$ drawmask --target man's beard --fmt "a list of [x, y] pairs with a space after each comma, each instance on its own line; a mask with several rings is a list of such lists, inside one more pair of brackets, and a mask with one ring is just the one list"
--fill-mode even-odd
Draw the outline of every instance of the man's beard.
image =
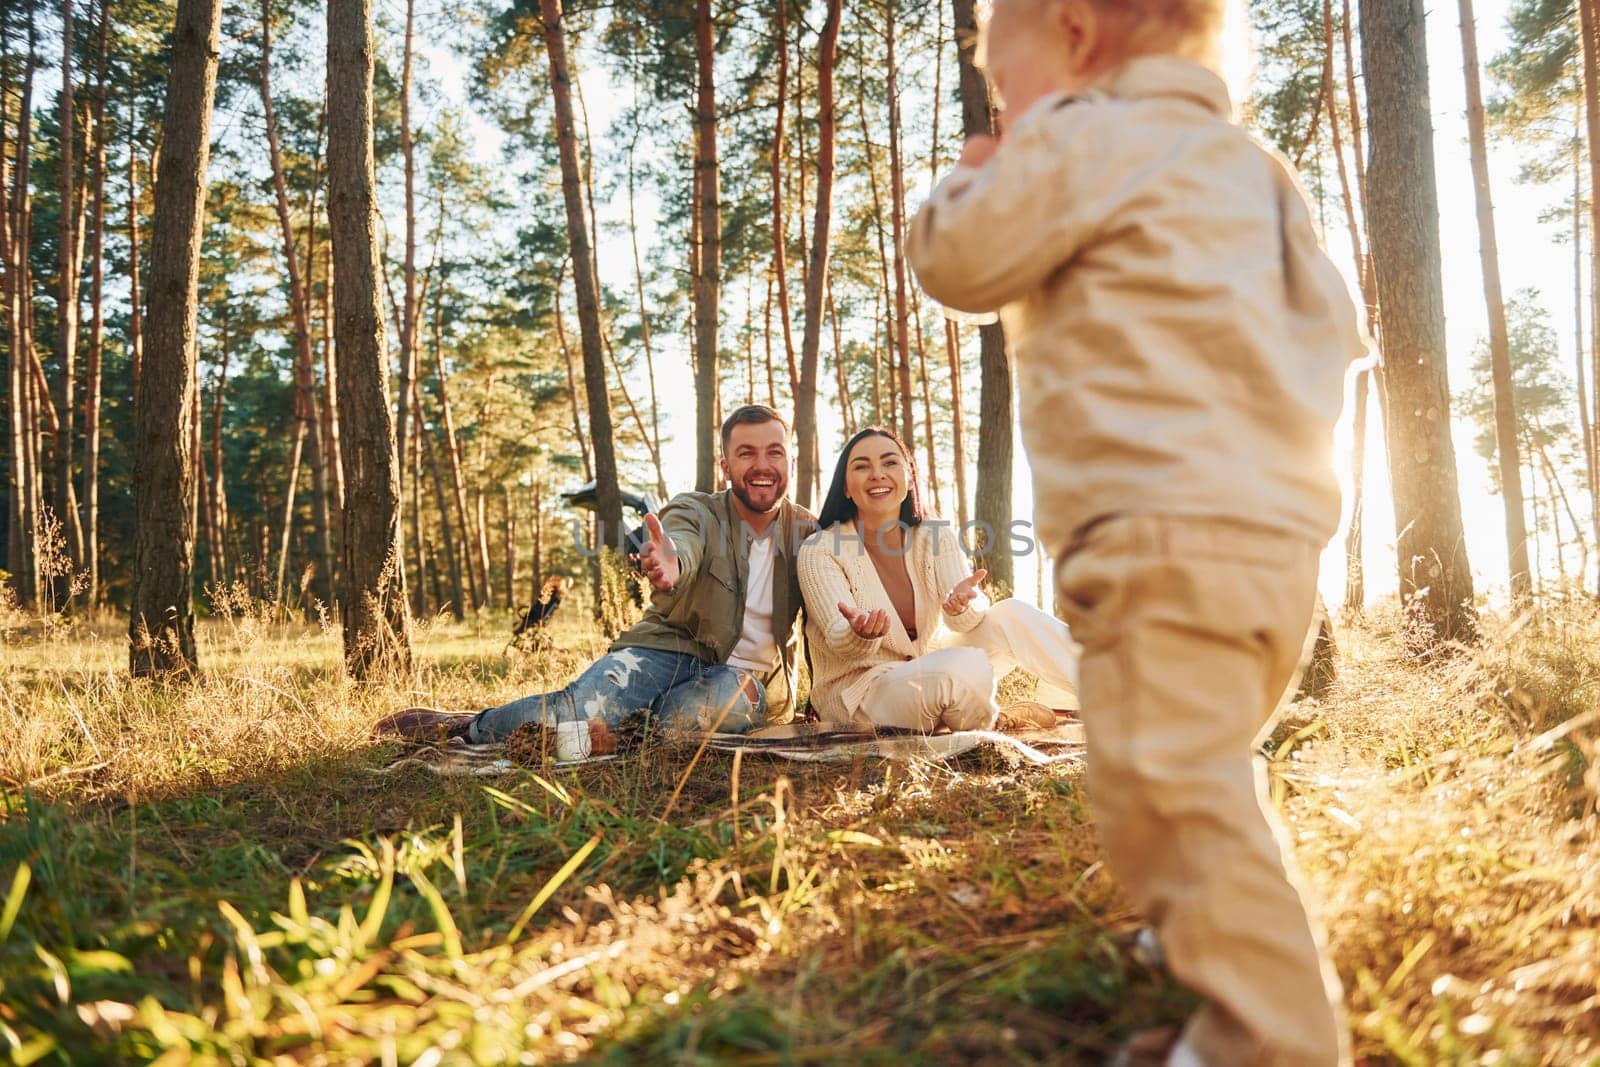
[[787, 480], [780, 476], [775, 481], [770, 491], [774, 494], [772, 502], [769, 506], [758, 506], [753, 500], [747, 482], [735, 482], [731, 485], [731, 489], [736, 498], [750, 511], [757, 514], [761, 514], [774, 510], [780, 506], [787, 492]]

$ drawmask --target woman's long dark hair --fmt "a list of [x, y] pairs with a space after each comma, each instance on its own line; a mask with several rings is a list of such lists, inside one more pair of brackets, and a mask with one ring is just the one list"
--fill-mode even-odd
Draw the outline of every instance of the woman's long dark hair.
[[847, 441], [838, 458], [830, 485], [818, 518], [819, 529], [827, 529], [841, 522], [855, 520], [858, 514], [857, 505], [846, 495], [846, 481], [849, 458], [857, 443], [868, 436], [881, 436], [890, 440], [899, 448], [907, 469], [907, 496], [901, 503], [899, 521], [908, 527], [915, 527], [924, 520], [915, 461], [899, 437], [890, 429], [880, 426], [870, 426], [860, 430]]

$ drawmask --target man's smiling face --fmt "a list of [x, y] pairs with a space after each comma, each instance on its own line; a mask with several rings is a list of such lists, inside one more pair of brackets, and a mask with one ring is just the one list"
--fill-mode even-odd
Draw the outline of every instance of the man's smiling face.
[[764, 514], [777, 508], [787, 493], [791, 462], [788, 431], [782, 422], [772, 420], [758, 423], [739, 423], [732, 428], [721, 464], [734, 496], [753, 514]]

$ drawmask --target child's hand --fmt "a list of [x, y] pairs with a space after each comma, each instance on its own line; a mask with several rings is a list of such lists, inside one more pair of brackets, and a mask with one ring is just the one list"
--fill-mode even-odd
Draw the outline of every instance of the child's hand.
[[985, 134], [975, 134], [967, 137], [957, 165], [977, 168], [985, 165], [999, 147], [1000, 141], [997, 137]]

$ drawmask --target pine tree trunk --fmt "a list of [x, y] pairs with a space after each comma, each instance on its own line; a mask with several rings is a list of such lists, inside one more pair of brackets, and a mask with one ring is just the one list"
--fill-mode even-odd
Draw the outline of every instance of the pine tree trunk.
[[[980, 326], [980, 374], [979, 431], [975, 517], [980, 537], [989, 534], [973, 564], [988, 569], [990, 584], [1006, 592], [1014, 588], [1014, 561], [1008, 549], [1007, 535], [1012, 519], [1013, 414], [1011, 375], [1002, 327], [997, 322]], [[958, 45], [963, 131], [967, 136], [994, 133], [993, 113], [986, 81], [974, 64], [976, 25], [973, 0], [953, 0], [953, 32]]]
[[[719, 381], [717, 343], [721, 271], [721, 202], [714, 73], [714, 30], [710, 0], [695, 0], [694, 20], [697, 80], [696, 125], [696, 169], [699, 176], [698, 200], [693, 209], [699, 214], [699, 244], [693, 290], [695, 314], [696, 460], [696, 490], [709, 493], [716, 488], [717, 425], [716, 418]], [[602, 515], [602, 530], [613, 528]]]
[[573, 355], [566, 335], [562, 305], [562, 295], [564, 287], [564, 269], [559, 272], [552, 294], [555, 327], [567, 374], [568, 392], [574, 432], [581, 456], [586, 481], [594, 479], [591, 453], [583, 428], [580, 411], [579, 392]]
[[83, 461], [84, 566], [86, 574], [85, 603], [92, 612], [98, 608], [100, 599], [98, 503], [101, 415], [103, 384], [102, 371], [104, 340], [104, 270], [105, 182], [107, 143], [105, 119], [107, 37], [109, 17], [108, 0], [101, 0], [97, 36], [96, 88], [93, 108], [94, 152], [92, 173], [91, 322], [85, 382]]
[[[476, 607], [480, 610], [493, 608], [493, 588], [491, 579], [485, 496], [482, 480], [487, 461], [488, 434], [480, 432], [477, 437], [478, 447], [475, 470], [474, 501], [475, 522], [473, 529], [477, 551], [477, 584], [483, 597]], [[480, 429], [491, 425], [490, 409], [493, 392], [498, 376], [492, 370], [485, 383], [485, 392], [476, 423]], [[435, 329], [438, 330], [441, 317], [440, 306], [437, 300], [435, 306]]]
[[[1572, 221], [1575, 353], [1575, 377], [1579, 422], [1584, 444], [1585, 473], [1590, 502], [1590, 526], [1596, 548], [1600, 550], [1600, 479], [1597, 475], [1597, 458], [1593, 424], [1590, 417], [1584, 340], [1583, 229], [1581, 137], [1575, 117], [1572, 157], [1573, 172]], [[1600, 381], [1594, 386], [1600, 390]]]
[[[52, 485], [52, 507], [60, 524], [67, 556], [75, 569], [84, 562], [82, 532], [72, 473], [76, 396], [76, 368], [79, 322], [79, 270], [81, 261], [75, 221], [76, 184], [75, 165], [76, 131], [72, 72], [74, 25], [72, 0], [61, 0], [62, 30], [62, 89], [59, 105], [60, 130], [58, 138], [60, 174], [57, 323], [60, 360], [54, 385], [57, 432], [52, 444], [54, 475]], [[63, 574], [55, 584], [54, 603], [63, 608], [70, 599], [70, 575]]]
[[1512, 599], [1521, 601], [1532, 594], [1528, 569], [1526, 521], [1520, 486], [1514, 475], [1519, 468], [1517, 421], [1507, 327], [1487, 159], [1486, 137], [1472, 0], [1458, 0], [1466, 93], [1470, 149], [1484, 291], [1489, 321], [1489, 340], [1498, 464], [1501, 478]]
[[1369, 220], [1383, 328], [1384, 365], [1389, 397], [1386, 413], [1402, 601], [1410, 616], [1406, 639], [1415, 652], [1428, 652], [1443, 642], [1474, 640], [1477, 632], [1472, 579], [1463, 534], [1454, 449], [1450, 434], [1450, 398], [1446, 371], [1442, 272], [1423, 10], [1420, 0], [1361, 0], [1363, 64], [1366, 77], [1371, 158], [1369, 172]]
[[470, 603], [474, 611], [482, 606], [483, 598], [476, 568], [471, 565], [469, 546], [472, 542], [468, 520], [465, 483], [459, 440], [456, 434], [440, 337], [442, 321], [441, 297], [443, 286], [442, 281], [435, 291], [435, 345], [435, 383], [440, 414], [457, 528], [461, 534], [462, 555], [467, 557], [467, 567], [459, 567], [450, 534], [445, 532], [445, 540], [452, 564], [452, 581], [459, 587], [461, 570], [465, 569], [470, 595]]
[[[1590, 334], [1587, 346], [1591, 381], [1596, 384], [1591, 393], [1590, 423], [1597, 463], [1600, 468], [1600, 190], [1600, 129], [1600, 7], [1595, 0], [1578, 0], [1583, 76], [1583, 93], [1589, 164], [1590, 308]], [[1600, 570], [1596, 570], [1596, 595], [1600, 597]]]
[[188, 452], [193, 433], [198, 281], [206, 195], [210, 121], [216, 81], [221, 0], [179, 0], [156, 186], [148, 299], [148, 349], [136, 397], [134, 462], [135, 564], [130, 623], [130, 668], [135, 677], [192, 672], [196, 666], [192, 596], [195, 491], [193, 459]]
[[347, 587], [341, 599], [346, 669], [363, 681], [389, 670], [410, 670], [410, 641], [400, 527], [399, 471], [387, 380], [388, 356], [378, 279], [381, 266], [377, 244], [373, 144], [373, 49], [370, 27], [370, 0], [328, 0], [329, 207], [336, 281], [335, 328], [340, 364], [338, 403], [346, 487], [344, 515], [344, 573]]
[[804, 281], [805, 290], [799, 384], [794, 400], [797, 458], [796, 501], [803, 507], [811, 507], [819, 477], [817, 405], [823, 298], [828, 273], [831, 244], [831, 220], [836, 149], [835, 74], [843, 0], [828, 0], [826, 18], [819, 39], [817, 57], [817, 184], [809, 256]]
[[890, 178], [891, 224], [894, 251], [893, 258], [896, 349], [900, 398], [899, 431], [910, 458], [915, 456], [915, 422], [913, 414], [914, 397], [909, 340], [909, 314], [904, 246], [905, 210], [904, 172], [901, 159], [898, 90], [898, 74], [895, 51], [896, 4], [890, 0], [885, 9], [885, 31]]
[[338, 529], [335, 539], [342, 538], [342, 518], [344, 503], [344, 481], [338, 417], [337, 392], [338, 384], [337, 357], [334, 345], [332, 301], [334, 285], [334, 270], [331, 242], [324, 250], [323, 281], [321, 308], [323, 371], [323, 401], [321, 408], [325, 424], [324, 439], [327, 443], [326, 458], [328, 470], [330, 517], [338, 517]]
[[212, 585], [220, 590], [231, 577], [227, 545], [228, 515], [222, 441], [222, 417], [231, 351], [228, 313], [224, 310], [220, 332], [218, 371], [211, 413], [211, 445], [212, 473], [208, 488], [208, 547], [211, 558]]
[[[416, 261], [415, 151], [410, 111], [414, 47], [414, 1], [406, 0], [399, 103], [400, 137], [403, 172], [404, 204], [404, 256], [402, 272], [403, 295], [398, 326], [399, 360], [399, 387], [396, 424], [397, 455], [402, 473], [401, 499], [405, 501], [404, 473], [411, 465], [409, 415], [414, 406], [413, 397], [417, 393], [419, 368], [417, 328], [420, 317]], [[422, 575], [418, 569], [416, 586], [412, 590], [413, 600], [419, 604], [423, 595]], [[422, 533], [414, 524], [411, 534], [414, 555], [421, 550], [415, 543]], [[421, 566], [419, 554], [413, 568]], [[411, 492], [414, 496], [419, 487], [413, 485]]]
[[787, 24], [788, 0], [778, 0], [774, 5], [774, 40], [777, 53], [777, 69], [774, 81], [777, 93], [771, 159], [773, 257], [772, 265], [791, 396], [799, 393], [799, 370], [793, 341], [786, 261], [786, 226], [783, 207], [784, 126], [788, 85], [788, 50]]
[[955, 321], [945, 318], [944, 325], [948, 363], [950, 372], [952, 412], [951, 418], [954, 479], [957, 502], [957, 520], [960, 527], [965, 527], [969, 520], [963, 409], [963, 380], [959, 342], [959, 330]]
[[[0, 106], [0, 243], [0, 262], [5, 267], [0, 282], [4, 286], [8, 377], [8, 528], [7, 565], [15, 593], [24, 608], [36, 604], [40, 588], [37, 466], [34, 461], [37, 439], [32, 405], [33, 388], [29, 370], [27, 251], [32, 79], [34, 64], [32, 16], [29, 12], [29, 42], [17, 115], [19, 124], [15, 145], [9, 145], [6, 129], [10, 111]], [[0, 17], [0, 100], [10, 100], [12, 93], [10, 57], [4, 15]], [[15, 160], [8, 176], [7, 158]]]
[[516, 520], [510, 488], [503, 485], [502, 489], [504, 570], [504, 601], [508, 610], [515, 610], [515, 593], [518, 565]]
[[[416, 420], [419, 431], [416, 437], [420, 439], [428, 468], [435, 488], [436, 505], [438, 510], [447, 563], [450, 573], [452, 597], [449, 605], [454, 618], [459, 621], [464, 619], [467, 601], [464, 593], [460, 558], [457, 553], [450, 518], [450, 508], [445, 497], [444, 482], [433, 445], [433, 435], [422, 427], [419, 408], [414, 414], [418, 416]], [[436, 600], [443, 602], [436, 592]], [[433, 570], [437, 571], [436, 560]]]
[[[569, 240], [578, 304], [579, 327], [595, 465], [596, 509], [600, 535], [598, 549], [609, 539], [621, 540], [622, 513], [599, 319], [599, 285], [584, 217], [581, 178], [571, 100], [572, 81], [561, 20], [561, 0], [539, 0], [549, 64]], [[701, 347], [702, 361], [711, 360], [712, 386], [715, 382], [715, 322], [710, 324], [711, 352]], [[712, 410], [710, 393], [701, 393], [700, 432], [706, 432], [705, 418]], [[718, 230], [714, 188], [710, 196], [713, 210], [707, 223], [713, 231]], [[714, 234], [702, 238], [708, 252], [715, 252], [719, 238]], [[701, 275], [715, 274], [718, 269], [715, 259], [709, 265], [703, 261]], [[596, 607], [598, 612], [600, 569], [595, 570]], [[703, 31], [709, 49], [709, 9]], [[704, 341], [707, 325], [701, 321], [696, 328]], [[710, 85], [702, 85], [703, 100], [710, 100]], [[712, 286], [708, 308], [715, 310], [715, 290]], [[702, 124], [715, 116], [702, 111]], [[705, 381], [702, 366], [697, 393]], [[700, 146], [703, 158], [707, 145], [703, 139]], [[696, 472], [705, 475], [709, 486], [709, 470]], [[714, 161], [714, 142], [710, 147]]]

